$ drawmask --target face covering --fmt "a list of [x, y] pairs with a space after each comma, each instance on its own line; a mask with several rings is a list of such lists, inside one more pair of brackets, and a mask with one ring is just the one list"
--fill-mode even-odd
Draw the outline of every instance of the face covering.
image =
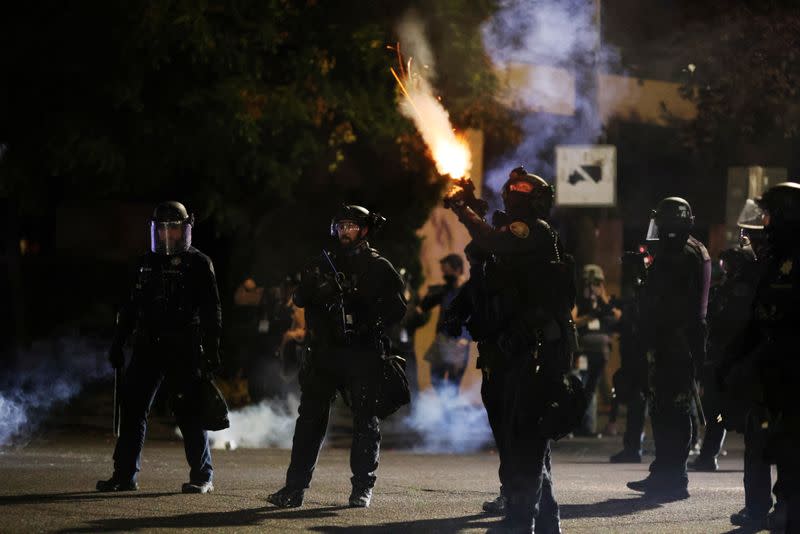
[[505, 204], [506, 210], [512, 217], [522, 217], [529, 216], [532, 212], [530, 196], [528, 194], [514, 191], [510, 191], [507, 195]]

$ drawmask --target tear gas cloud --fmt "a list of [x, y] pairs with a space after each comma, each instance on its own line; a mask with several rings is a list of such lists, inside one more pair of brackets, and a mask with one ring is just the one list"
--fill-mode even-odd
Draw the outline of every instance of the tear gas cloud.
[[65, 337], [54, 340], [38, 341], [29, 349], [19, 351], [9, 367], [3, 370], [0, 380], [0, 446], [23, 444], [38, 427], [52, 408], [77, 396], [85, 385], [111, 375], [112, 371], [106, 357], [107, 342], [77, 337]]
[[275, 447], [285, 449], [291, 448], [293, 435], [298, 411], [299, 401], [297, 395], [291, 394], [287, 400], [262, 401], [258, 404], [247, 406], [239, 410], [231, 411], [229, 415], [230, 427], [221, 431], [209, 432], [209, 438], [214, 449], [222, 449]]
[[414, 450], [418, 452], [443, 453], [466, 453], [480, 450], [494, 442], [484, 407], [480, 403], [475, 401], [479, 396], [480, 383], [475, 383], [469, 390], [461, 393], [454, 387], [446, 387], [438, 392], [432, 388], [422, 391], [414, 400], [411, 407], [411, 413], [403, 422], [419, 435], [422, 441]]
[[[596, 74], [603, 72], [620, 72], [620, 60], [616, 51], [602, 44], [595, 3], [587, 0], [502, 0], [500, 10], [483, 27], [484, 46], [500, 72], [515, 64], [534, 65], [548, 68], [531, 69], [524, 82], [513, 88], [507, 98], [518, 110], [530, 110], [538, 96], [563, 98], [566, 90], [563, 77], [553, 76], [553, 69], [564, 69], [574, 80], [574, 102], [567, 102], [575, 111], [570, 115], [526, 112], [522, 116], [523, 141], [486, 171], [485, 183], [495, 190], [499, 190], [511, 169], [523, 163], [529, 171], [550, 179], [555, 176], [553, 152], [557, 144], [593, 144], [604, 133], [596, 93]], [[622, 99], [624, 95], [603, 95], [604, 99]]]

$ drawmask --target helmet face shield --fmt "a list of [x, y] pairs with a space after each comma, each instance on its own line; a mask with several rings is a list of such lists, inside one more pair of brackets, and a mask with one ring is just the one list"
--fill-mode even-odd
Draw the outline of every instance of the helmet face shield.
[[659, 241], [659, 227], [655, 219], [656, 218], [651, 218], [650, 221], [646, 237], [646, 241]]
[[168, 256], [178, 254], [186, 251], [191, 245], [192, 224], [189, 220], [181, 222], [181, 221], [166, 222], [151, 220], [150, 227], [150, 234], [151, 252]]
[[763, 230], [765, 223], [764, 219], [766, 214], [764, 210], [752, 199], [747, 199], [740, 213], [737, 221], [737, 225], [739, 228], [751, 230]]
[[650, 221], [646, 237], [646, 241], [685, 241], [688, 237], [690, 229], [687, 225], [677, 224], [673, 223], [668, 225], [660, 224], [655, 217], [650, 219]]

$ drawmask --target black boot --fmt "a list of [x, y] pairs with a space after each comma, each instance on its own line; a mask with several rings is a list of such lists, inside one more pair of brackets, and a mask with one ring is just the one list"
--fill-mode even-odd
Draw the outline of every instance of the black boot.
[[646, 492], [653, 484], [653, 480], [652, 476], [649, 476], [644, 479], [639, 481], [634, 481], [627, 483], [627, 487], [632, 490], [642, 492]]
[[102, 492], [134, 491], [138, 490], [138, 483], [134, 480], [116, 475], [115, 473], [110, 479], [98, 481], [96, 485], [97, 491]]
[[489, 514], [494, 515], [505, 515], [507, 508], [507, 500], [502, 494], [492, 500], [484, 502], [482, 506], [483, 511]]
[[294, 508], [302, 506], [304, 497], [304, 489], [296, 489], [285, 487], [268, 496], [266, 501], [280, 508]]
[[756, 515], [746, 507], [736, 513], [731, 515], [730, 520], [731, 524], [742, 527], [759, 527], [766, 526], [767, 515]]
[[372, 487], [354, 487], [349, 498], [349, 506], [355, 508], [366, 508], [370, 506], [372, 495]]

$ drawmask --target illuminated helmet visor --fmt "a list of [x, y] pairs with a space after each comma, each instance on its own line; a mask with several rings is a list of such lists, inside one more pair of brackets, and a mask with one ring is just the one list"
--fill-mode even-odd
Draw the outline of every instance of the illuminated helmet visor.
[[191, 246], [192, 236], [192, 224], [189, 220], [185, 221], [177, 221], [167, 222], [151, 220], [150, 227], [150, 234], [151, 252], [169, 256], [185, 252]]

